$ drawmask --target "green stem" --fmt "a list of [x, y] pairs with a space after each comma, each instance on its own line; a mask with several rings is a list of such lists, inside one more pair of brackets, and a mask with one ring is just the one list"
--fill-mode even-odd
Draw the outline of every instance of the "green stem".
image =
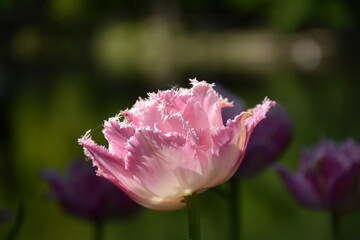
[[104, 226], [102, 221], [100, 220], [94, 222], [94, 240], [102, 240], [103, 238]]
[[238, 240], [240, 239], [241, 231], [240, 213], [241, 207], [240, 196], [239, 185], [239, 180], [237, 179], [232, 178], [230, 181], [230, 199], [229, 197], [230, 205], [229, 203], [230, 209], [230, 223], [231, 239], [234, 240]]
[[188, 220], [189, 236], [189, 240], [200, 240], [200, 211], [198, 202], [197, 193], [195, 192], [191, 195], [185, 196], [185, 200], [187, 211]]
[[336, 212], [332, 212], [331, 215], [331, 223], [333, 238], [334, 240], [338, 240], [341, 239], [340, 234], [340, 215], [337, 213]]
[[7, 240], [14, 240], [16, 239], [23, 224], [24, 220], [24, 213], [25, 215], [24, 205], [21, 201], [18, 205], [18, 208], [16, 216], [15, 221], [9, 232], [7, 236]]

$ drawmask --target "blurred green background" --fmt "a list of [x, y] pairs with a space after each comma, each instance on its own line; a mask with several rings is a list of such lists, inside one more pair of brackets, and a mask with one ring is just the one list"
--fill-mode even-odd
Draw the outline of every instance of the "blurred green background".
[[[20, 201], [24, 204], [25, 213], [24, 224], [17, 239], [57, 240], [70, 239], [92, 239], [92, 225], [65, 212], [54, 202], [46, 201], [44, 195], [50, 188], [38, 175], [42, 169], [51, 167], [64, 171], [72, 158], [84, 155], [76, 140], [90, 128], [98, 143], [106, 144], [101, 135], [101, 126], [104, 120], [131, 106], [139, 96], [145, 97], [147, 92], [174, 87], [188, 87], [188, 78], [195, 78], [218, 83], [242, 97], [249, 107], [259, 102], [266, 96], [283, 104], [294, 121], [295, 131], [293, 142], [279, 161], [296, 170], [300, 146], [312, 146], [323, 136], [339, 141], [350, 137], [360, 142], [359, 75], [359, 47], [360, 1], [356, 0], [184, 0], [134, 0], [0, 0], [0, 124], [1, 134], [0, 157], [0, 206], [10, 207], [16, 213]], [[331, 239], [329, 213], [311, 211], [300, 208], [286, 190], [275, 173], [269, 170], [254, 178], [241, 183], [242, 226], [244, 239]], [[186, 211], [161, 212], [145, 209], [128, 221], [110, 222], [106, 225], [105, 239], [187, 239]], [[229, 235], [229, 210], [226, 202], [211, 190], [200, 195], [203, 239], [227, 239]], [[347, 239], [360, 239], [360, 213], [351, 213], [343, 219], [342, 230]], [[5, 235], [13, 222], [0, 226], [0, 239]]]

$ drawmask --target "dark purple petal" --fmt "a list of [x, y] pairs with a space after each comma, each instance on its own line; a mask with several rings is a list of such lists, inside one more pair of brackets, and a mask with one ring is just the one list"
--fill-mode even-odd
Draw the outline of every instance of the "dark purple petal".
[[91, 166], [89, 162], [81, 161], [74, 161], [69, 167], [68, 176], [66, 177], [60, 175], [54, 171], [46, 170], [42, 172], [42, 177], [48, 181], [56, 198], [63, 208], [65, 210], [77, 216], [95, 221], [96, 220], [112, 218], [123, 218], [132, 214], [140, 207], [127, 197], [122, 191], [105, 179], [96, 176], [95, 169]]
[[53, 196], [60, 201], [67, 201], [68, 197], [70, 193], [69, 190], [70, 190], [67, 185], [68, 185], [64, 178], [58, 174], [55, 170], [49, 169], [47, 170], [43, 170], [41, 173], [41, 177], [49, 183], [52, 189], [51, 195]]
[[328, 155], [323, 156], [322, 162], [320, 163], [321, 167], [322, 174], [324, 179], [328, 184], [329, 186], [332, 185], [335, 180], [338, 179], [339, 175], [342, 175], [344, 171], [348, 171], [346, 170], [350, 168], [350, 166], [347, 166], [339, 161], [339, 156], [326, 154]]
[[340, 151], [343, 153], [344, 157], [344, 158], [351, 159], [352, 162], [355, 162], [360, 163], [360, 148], [353, 140], [349, 139], [340, 146]]
[[304, 176], [300, 174], [293, 174], [288, 171], [288, 170], [281, 166], [277, 166], [276, 169], [280, 175], [284, 183], [288, 189], [294, 196], [297, 201], [302, 205], [309, 208], [316, 209], [321, 208], [321, 203], [319, 197], [315, 191], [314, 190], [312, 186]]
[[303, 171], [310, 169], [316, 168], [319, 164], [319, 162], [325, 162], [329, 161], [337, 165], [343, 169], [347, 167], [353, 163], [347, 159], [349, 158], [344, 157], [340, 148], [336, 146], [334, 142], [325, 139], [321, 140], [315, 148], [307, 148], [302, 150], [301, 153], [300, 169]]
[[327, 208], [338, 211], [344, 211], [351, 208], [356, 207], [356, 203], [354, 203], [353, 199], [358, 197], [357, 194], [359, 194], [359, 189], [357, 189], [359, 182], [360, 174], [360, 164], [355, 164], [350, 168], [342, 172], [330, 187], [327, 199], [328, 200], [327, 204]]

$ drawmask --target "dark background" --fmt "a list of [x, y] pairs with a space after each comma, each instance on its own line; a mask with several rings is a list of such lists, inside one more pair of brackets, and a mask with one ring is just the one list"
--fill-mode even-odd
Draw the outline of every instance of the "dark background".
[[[84, 155], [76, 140], [90, 128], [97, 142], [106, 144], [101, 135], [101, 125], [104, 120], [131, 106], [139, 96], [145, 97], [147, 92], [174, 87], [189, 87], [189, 77], [218, 83], [242, 97], [250, 108], [267, 96], [284, 106], [294, 121], [295, 130], [293, 142], [279, 161], [296, 170], [299, 147], [314, 145], [323, 136], [339, 141], [352, 138], [360, 142], [359, 88], [359, 47], [360, 1], [354, 0], [207, 0], [166, 1], [134, 0], [105, 0], [101, 1], [79, 0], [0, 0], [0, 141], [0, 205], [17, 210], [19, 202], [23, 203], [25, 211], [24, 224], [18, 239], [92, 239], [92, 224], [65, 213], [55, 202], [46, 201], [44, 196], [49, 187], [38, 175], [41, 170], [49, 167], [64, 170], [72, 158]], [[284, 187], [275, 172], [269, 170], [241, 184], [242, 224], [244, 239], [331, 239], [329, 213], [315, 212], [300, 208]], [[133, 218], [122, 222], [111, 221], [107, 224], [105, 239], [187, 239], [186, 211], [161, 212], [145, 209]], [[202, 229], [204, 239], [225, 239], [229, 237], [228, 220], [229, 211], [225, 202], [210, 190], [201, 194], [202, 212]], [[359, 213], [351, 213], [342, 220], [342, 232], [350, 239], [360, 239]], [[12, 221], [0, 227], [0, 234], [5, 234]]]

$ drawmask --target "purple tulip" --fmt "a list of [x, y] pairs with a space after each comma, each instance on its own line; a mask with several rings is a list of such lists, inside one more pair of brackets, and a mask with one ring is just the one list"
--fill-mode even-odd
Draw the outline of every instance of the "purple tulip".
[[351, 140], [338, 144], [328, 140], [322, 140], [314, 149], [306, 149], [301, 152], [299, 172], [293, 174], [281, 166], [276, 167], [284, 183], [289, 190], [300, 204], [311, 209], [323, 209], [338, 213], [347, 211], [359, 206], [360, 202], [359, 196], [360, 190], [360, 146]]
[[[256, 126], [250, 138], [246, 152], [242, 162], [234, 177], [247, 178], [254, 176], [275, 162], [284, 151], [290, 142], [293, 134], [293, 126], [292, 121], [282, 106], [276, 106], [269, 110], [267, 117]], [[222, 112], [223, 121], [226, 122], [227, 120], [232, 118], [245, 109], [245, 105], [242, 100], [221, 86], [217, 86], [216, 89], [223, 96], [234, 102], [234, 108], [224, 108]]]
[[133, 214], [141, 207], [126, 196], [122, 191], [106, 180], [95, 175], [94, 170], [88, 162], [77, 160], [70, 165], [67, 178], [54, 171], [48, 170], [42, 171], [42, 177], [49, 182], [52, 188], [52, 193], [56, 198], [65, 210], [77, 216], [94, 221], [98, 221], [108, 219], [118, 219], [125, 218]]

